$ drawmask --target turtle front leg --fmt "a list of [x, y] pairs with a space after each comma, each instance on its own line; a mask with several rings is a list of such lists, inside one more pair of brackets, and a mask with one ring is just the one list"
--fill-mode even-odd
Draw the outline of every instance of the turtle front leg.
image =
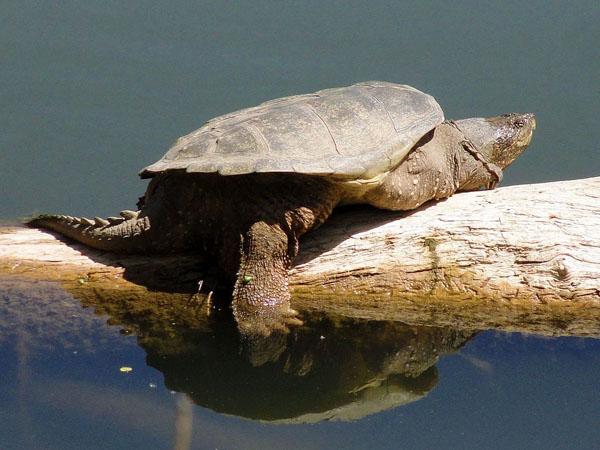
[[237, 273], [233, 291], [232, 308], [240, 330], [245, 334], [258, 334], [267, 335], [276, 330], [287, 331], [287, 325], [303, 323], [296, 316], [296, 312], [290, 308], [290, 296], [288, 288], [288, 272], [292, 259], [297, 252], [297, 248], [295, 236], [289, 236], [279, 224], [270, 224], [263, 221], [257, 221], [241, 236], [239, 269]]

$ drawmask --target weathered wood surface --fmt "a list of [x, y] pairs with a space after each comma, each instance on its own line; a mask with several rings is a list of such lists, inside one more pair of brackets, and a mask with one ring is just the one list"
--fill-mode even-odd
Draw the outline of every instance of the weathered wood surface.
[[[317, 309], [357, 317], [429, 323], [433, 320], [442, 325], [458, 325], [478, 329], [489, 327], [561, 334], [600, 335], [600, 182], [599, 178], [506, 187], [494, 190], [459, 194], [449, 199], [408, 214], [393, 213], [362, 208], [339, 211], [324, 227], [304, 237], [290, 281], [295, 307], [302, 309]], [[126, 257], [96, 252], [74, 244], [67, 245], [47, 232], [24, 228], [0, 228], [0, 273], [61, 282], [81, 290], [84, 286], [130, 290], [157, 289], [159, 278], [174, 284], [180, 283], [188, 292], [203, 272], [197, 268], [198, 257], [170, 257], [166, 258]]]

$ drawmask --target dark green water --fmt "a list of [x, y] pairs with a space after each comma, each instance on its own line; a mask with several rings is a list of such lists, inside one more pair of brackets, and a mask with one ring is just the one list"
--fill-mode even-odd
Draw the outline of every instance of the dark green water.
[[[512, 111], [535, 111], [538, 124], [532, 147], [506, 172], [504, 185], [600, 176], [600, 7], [597, 1], [409, 2], [305, 2], [61, 1], [4, 0], [0, 5], [0, 220], [9, 221], [37, 212], [62, 212], [75, 215], [106, 216], [133, 206], [146, 185], [136, 177], [137, 170], [158, 159], [178, 136], [188, 133], [213, 116], [276, 97], [374, 79], [410, 84], [435, 96], [449, 118], [492, 115]], [[555, 339], [487, 332], [467, 337], [454, 330], [415, 329], [398, 324], [338, 323], [332, 318], [316, 318], [271, 351], [240, 354], [235, 332], [209, 328], [202, 331], [160, 325], [127, 323], [119, 316], [114, 327], [62, 291], [43, 285], [37, 298], [24, 298], [13, 285], [0, 284], [0, 357], [3, 382], [0, 391], [0, 449], [172, 448], [178, 434], [183, 449], [191, 427], [192, 448], [600, 448], [599, 340], [572, 338]], [[420, 372], [404, 365], [408, 349], [420, 349]], [[118, 332], [122, 328], [134, 327], [133, 336]], [[129, 374], [118, 371], [124, 365], [134, 368]]]

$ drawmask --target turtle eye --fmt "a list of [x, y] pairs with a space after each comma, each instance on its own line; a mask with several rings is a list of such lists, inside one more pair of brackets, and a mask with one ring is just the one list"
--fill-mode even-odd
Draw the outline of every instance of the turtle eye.
[[525, 125], [525, 121], [522, 119], [518, 119], [514, 121], [513, 124], [516, 128], [521, 128]]

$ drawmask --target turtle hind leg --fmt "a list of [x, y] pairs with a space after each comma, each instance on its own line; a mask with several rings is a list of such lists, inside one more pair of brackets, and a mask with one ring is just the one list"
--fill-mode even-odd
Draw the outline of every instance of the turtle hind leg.
[[241, 332], [247, 335], [267, 335], [274, 331], [286, 331], [288, 325], [301, 324], [300, 320], [296, 318], [296, 312], [290, 308], [290, 296], [288, 288], [288, 272], [292, 259], [296, 252], [295, 237], [287, 234], [279, 224], [270, 224], [264, 221], [258, 221], [251, 225], [247, 232], [241, 236], [239, 269], [234, 283], [232, 299], [232, 308]]

